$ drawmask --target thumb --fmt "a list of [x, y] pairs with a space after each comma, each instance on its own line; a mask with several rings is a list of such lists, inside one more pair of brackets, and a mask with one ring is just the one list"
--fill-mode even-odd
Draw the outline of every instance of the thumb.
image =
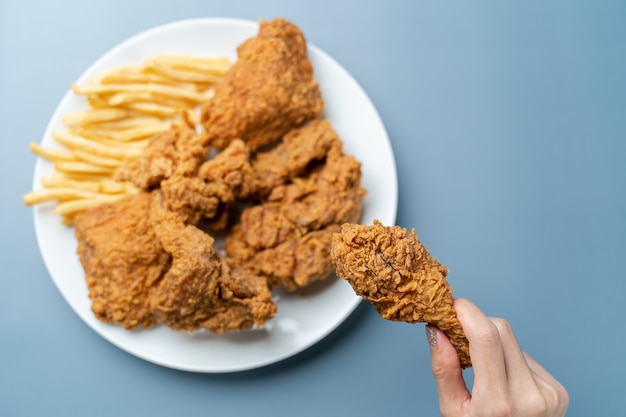
[[472, 398], [466, 386], [463, 378], [461, 365], [456, 351], [445, 334], [437, 328], [428, 324], [426, 327], [427, 338], [430, 346], [432, 370], [439, 395], [439, 403], [442, 416], [447, 417], [459, 416], [463, 415], [464, 405]]

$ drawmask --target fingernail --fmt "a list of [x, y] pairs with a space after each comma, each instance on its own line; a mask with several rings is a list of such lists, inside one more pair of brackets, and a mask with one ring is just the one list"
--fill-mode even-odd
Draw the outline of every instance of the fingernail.
[[427, 340], [431, 348], [435, 348], [437, 345], [437, 337], [436, 333], [434, 329], [431, 325], [427, 324], [425, 327], [426, 334]]

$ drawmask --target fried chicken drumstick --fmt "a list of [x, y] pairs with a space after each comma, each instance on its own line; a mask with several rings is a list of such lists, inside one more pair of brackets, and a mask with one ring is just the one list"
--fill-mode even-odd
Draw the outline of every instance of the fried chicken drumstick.
[[455, 348], [459, 357], [463, 368], [471, 366], [469, 351], [469, 343], [464, 334], [453, 307], [452, 290], [446, 279], [447, 268], [434, 259], [418, 239], [415, 230], [411, 232], [398, 226], [384, 226], [378, 221], [374, 221], [372, 226], [345, 223], [342, 227], [341, 233], [334, 234], [331, 249], [331, 257], [336, 267], [337, 275], [348, 281], [359, 296], [372, 303], [383, 318], [394, 321], [402, 321], [410, 323], [425, 322], [436, 326], [446, 334]]

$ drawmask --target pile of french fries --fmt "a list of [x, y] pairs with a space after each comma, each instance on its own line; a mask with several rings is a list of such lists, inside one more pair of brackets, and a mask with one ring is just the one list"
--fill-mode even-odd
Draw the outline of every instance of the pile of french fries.
[[53, 213], [62, 216], [64, 224], [71, 225], [77, 213], [100, 204], [113, 201], [138, 191], [132, 184], [113, 180], [113, 172], [125, 161], [138, 157], [152, 137], [168, 130], [176, 123], [192, 123], [199, 126], [198, 107], [212, 98], [215, 84], [219, 83], [232, 63], [226, 58], [211, 58], [188, 56], [159, 55], [144, 61], [141, 65], [118, 68], [89, 81], [86, 85], [71, 85], [72, 91], [88, 100], [89, 108], [83, 112], [65, 114], [62, 120], [68, 130], [53, 132], [52, 137], [61, 147], [45, 147], [33, 142], [29, 146], [33, 153], [54, 163], [54, 169], [51, 177], [41, 179], [42, 188], [28, 193], [23, 197], [25, 205], [33, 205], [51, 201], [57, 203]]

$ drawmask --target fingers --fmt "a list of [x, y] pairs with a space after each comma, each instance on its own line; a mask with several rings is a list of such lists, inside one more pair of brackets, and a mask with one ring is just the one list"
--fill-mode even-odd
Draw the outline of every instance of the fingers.
[[546, 406], [548, 410], [555, 410], [550, 416], [560, 417], [564, 416], [569, 405], [569, 396], [566, 390], [556, 379], [528, 354], [524, 352], [524, 355], [529, 367], [535, 378], [545, 400]]
[[569, 404], [569, 398], [566, 391], [559, 382], [531, 357], [523, 353], [508, 322], [498, 318], [488, 318], [470, 301], [458, 298], [454, 303], [458, 318], [470, 343], [470, 350], [474, 371], [474, 386], [472, 390], [471, 411], [477, 415], [498, 415], [563, 417]]
[[462, 370], [458, 356], [454, 348], [445, 334], [435, 327], [428, 325], [426, 327], [427, 338], [429, 342], [431, 354], [431, 364], [433, 373], [439, 396], [440, 410], [443, 417], [454, 416], [459, 416], [466, 404], [470, 399], [470, 394], [465, 384], [462, 374]]
[[472, 391], [474, 398], [497, 398], [507, 402], [509, 397], [507, 375], [501, 338], [497, 327], [478, 307], [468, 300], [455, 298], [454, 305], [459, 320], [470, 344], [470, 351], [474, 372], [474, 386]]
[[569, 405], [569, 397], [564, 387], [534, 359], [522, 351], [507, 320], [488, 317], [470, 301], [463, 299], [455, 299], [454, 306], [466, 336], [470, 343], [470, 353], [473, 365], [474, 383], [471, 394], [466, 387], [457, 353], [444, 333], [434, 327], [427, 325], [427, 336], [431, 349], [432, 369], [439, 395], [440, 409], [443, 417], [454, 417], [472, 415], [503, 415], [531, 417], [538, 416], [563, 417]]
[[534, 383], [534, 377], [529, 367], [525, 356], [521, 349], [510, 325], [506, 320], [499, 318], [489, 318], [497, 329], [502, 347], [503, 356], [506, 374], [513, 396], [524, 394]]

